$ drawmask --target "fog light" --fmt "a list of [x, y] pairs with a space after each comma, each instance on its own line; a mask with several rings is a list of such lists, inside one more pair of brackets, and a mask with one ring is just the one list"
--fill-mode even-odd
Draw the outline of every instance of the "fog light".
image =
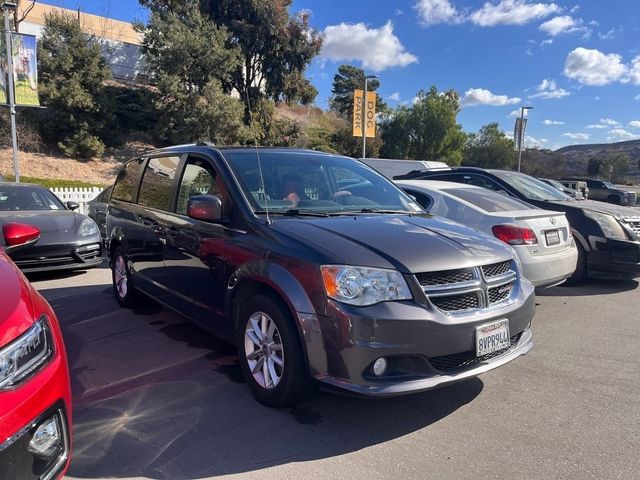
[[39, 457], [47, 459], [52, 457], [58, 453], [63, 447], [63, 440], [58, 418], [57, 416], [53, 416], [42, 423], [35, 432], [29, 444], [28, 449], [29, 452]]
[[387, 362], [385, 358], [379, 358], [374, 362], [373, 367], [373, 371], [376, 376], [382, 376], [385, 372], [387, 368]]

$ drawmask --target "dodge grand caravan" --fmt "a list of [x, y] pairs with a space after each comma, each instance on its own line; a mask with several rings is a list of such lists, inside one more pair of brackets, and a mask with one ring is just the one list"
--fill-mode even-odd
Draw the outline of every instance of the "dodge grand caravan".
[[311, 151], [274, 148], [215, 147], [206, 143], [162, 149], [129, 161], [116, 178], [107, 212], [107, 232], [114, 291], [121, 306], [131, 306], [141, 292], [187, 316], [194, 322], [237, 345], [241, 369], [256, 399], [269, 406], [282, 406], [294, 403], [315, 386], [366, 396], [386, 396], [421, 391], [477, 375], [504, 364], [532, 348], [531, 322], [535, 307], [533, 287], [524, 277], [513, 250], [498, 240], [452, 222], [432, 217], [389, 181], [361, 162], [344, 157]]

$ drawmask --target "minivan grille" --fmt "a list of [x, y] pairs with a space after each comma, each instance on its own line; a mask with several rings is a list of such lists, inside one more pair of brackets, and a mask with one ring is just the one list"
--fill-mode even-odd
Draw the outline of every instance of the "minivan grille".
[[454, 373], [470, 369], [482, 363], [505, 354], [511, 348], [519, 341], [521, 335], [520, 333], [510, 337], [510, 346], [504, 349], [478, 357], [476, 355], [476, 351], [472, 350], [438, 357], [430, 358], [428, 360], [432, 367], [441, 372], [446, 373]]
[[479, 301], [477, 293], [469, 293], [471, 294], [454, 295], [430, 298], [432, 303], [441, 310], [448, 312], [457, 312], [466, 310], [477, 309], [479, 306]]
[[505, 261], [493, 264], [482, 266], [482, 270], [484, 275], [487, 279], [494, 277], [503, 275], [507, 273], [511, 269], [511, 265], [512, 261], [510, 259], [509, 261]]
[[515, 270], [515, 264], [511, 259], [500, 262], [482, 266], [421, 273], [416, 274], [416, 279], [422, 287], [426, 295], [432, 304], [441, 311], [448, 315], [466, 315], [474, 311], [495, 307], [510, 300], [517, 284], [517, 274]]
[[420, 285], [428, 287], [436, 286], [440, 286], [465, 282], [470, 281], [474, 278], [472, 269], [456, 269], [454, 270], [449, 270], [434, 272], [419, 273], [416, 276]]

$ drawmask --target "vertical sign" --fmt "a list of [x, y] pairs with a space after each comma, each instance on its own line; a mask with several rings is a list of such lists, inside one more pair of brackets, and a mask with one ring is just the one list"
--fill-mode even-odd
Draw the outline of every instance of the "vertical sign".
[[365, 111], [366, 125], [365, 132], [367, 137], [371, 138], [375, 138], [376, 122], [376, 116], [375, 112], [376, 108], [376, 92], [367, 92], [366, 99], [366, 106]]
[[13, 70], [15, 90], [15, 104], [21, 106], [39, 106], [39, 101], [37, 81], [37, 66], [36, 37], [32, 35], [28, 35], [16, 33], [12, 33], [12, 44]]
[[527, 120], [526, 118], [522, 119], [517, 117], [515, 124], [514, 131], [514, 150], [518, 151], [520, 150], [521, 142], [523, 141], [522, 134], [525, 130]]
[[363, 103], [364, 91], [359, 89], [354, 90], [353, 113], [353, 136], [362, 137], [363, 117]]

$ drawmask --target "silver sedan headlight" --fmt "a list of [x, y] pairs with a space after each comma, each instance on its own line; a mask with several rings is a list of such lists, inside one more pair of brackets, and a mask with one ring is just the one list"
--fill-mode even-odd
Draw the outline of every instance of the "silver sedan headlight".
[[585, 215], [596, 222], [600, 227], [607, 238], [615, 239], [628, 240], [624, 230], [616, 218], [610, 215], [588, 210], [584, 210]]
[[81, 223], [79, 229], [79, 234], [82, 236], [88, 236], [98, 234], [99, 232], [98, 228], [96, 224], [93, 220], [89, 218], [85, 218]]
[[412, 294], [402, 274], [394, 270], [338, 265], [321, 266], [322, 276], [327, 296], [340, 302], [352, 305], [367, 306], [386, 301], [403, 300], [412, 299]]
[[43, 314], [32, 327], [9, 344], [0, 349], [0, 391], [14, 387], [49, 361], [53, 357], [54, 349], [48, 318]]

